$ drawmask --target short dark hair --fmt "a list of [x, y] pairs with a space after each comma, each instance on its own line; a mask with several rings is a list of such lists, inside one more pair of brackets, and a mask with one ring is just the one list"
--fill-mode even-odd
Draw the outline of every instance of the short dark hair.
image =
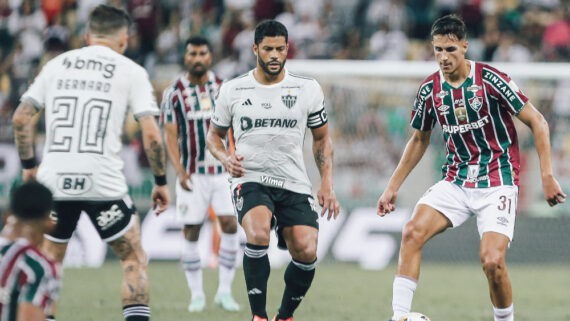
[[463, 20], [459, 17], [455, 15], [451, 14], [442, 17], [436, 20], [432, 26], [431, 33], [432, 38], [436, 35], [454, 35], [459, 40], [465, 40], [467, 36], [466, 26]]
[[11, 193], [10, 206], [14, 216], [23, 220], [32, 220], [45, 219], [53, 208], [53, 199], [51, 191], [43, 185], [37, 182], [27, 182], [15, 188]]
[[257, 45], [262, 42], [265, 37], [275, 37], [284, 36], [286, 44], [288, 41], [288, 32], [285, 26], [281, 23], [277, 21], [273, 20], [264, 20], [257, 25], [255, 29], [254, 43]]
[[188, 45], [199, 46], [206, 45], [208, 48], [210, 52], [212, 52], [212, 48], [210, 43], [206, 37], [200, 36], [196, 35], [198, 36], [193, 36], [187, 39], [186, 43], [185, 44], [185, 51], [188, 46]]
[[95, 34], [110, 35], [122, 28], [130, 26], [131, 19], [126, 11], [107, 5], [101, 4], [91, 11], [88, 22], [88, 28], [89, 32]]

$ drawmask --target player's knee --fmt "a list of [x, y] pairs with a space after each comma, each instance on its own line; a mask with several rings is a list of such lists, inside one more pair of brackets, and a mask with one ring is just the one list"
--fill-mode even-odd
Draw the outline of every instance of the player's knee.
[[317, 243], [311, 240], [306, 241], [292, 242], [288, 245], [291, 256], [295, 259], [302, 262], [311, 262], [316, 259], [317, 247]]
[[252, 229], [248, 231], [248, 235], [247, 236], [248, 242], [257, 245], [267, 245], [269, 244], [270, 238], [269, 230], [261, 229]]
[[485, 273], [489, 276], [499, 276], [503, 274], [506, 270], [506, 266], [504, 258], [499, 254], [489, 252], [481, 254], [481, 259], [482, 267]]
[[220, 227], [221, 225], [221, 230], [225, 233], [227, 233], [232, 234], [237, 232], [237, 224], [236, 219], [232, 216], [228, 216], [224, 217], [219, 217]]
[[426, 234], [425, 230], [413, 221], [409, 221], [405, 226], [402, 233], [402, 245], [415, 246], [423, 246], [424, 240]]

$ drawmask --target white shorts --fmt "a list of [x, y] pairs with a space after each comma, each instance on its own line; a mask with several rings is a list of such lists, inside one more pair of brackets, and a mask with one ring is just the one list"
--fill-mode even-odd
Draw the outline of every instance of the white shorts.
[[480, 237], [486, 232], [496, 232], [507, 236], [512, 242], [514, 231], [518, 194], [518, 186], [501, 186], [485, 188], [468, 188], [457, 185], [447, 181], [440, 181], [431, 187], [420, 199], [417, 204], [426, 204], [440, 212], [451, 221], [453, 227], [461, 226], [470, 216], [477, 215], [477, 226]]
[[192, 191], [188, 191], [182, 188], [177, 178], [176, 184], [176, 220], [186, 225], [198, 225], [203, 223], [207, 217], [208, 207], [211, 205], [214, 211], [217, 216], [235, 216], [231, 195], [229, 179], [229, 174], [225, 173], [213, 175], [192, 174]]

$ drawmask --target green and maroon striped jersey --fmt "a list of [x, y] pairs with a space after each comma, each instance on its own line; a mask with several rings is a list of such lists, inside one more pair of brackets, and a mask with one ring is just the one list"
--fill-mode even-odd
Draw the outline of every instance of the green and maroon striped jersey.
[[218, 92], [222, 82], [213, 72], [208, 72], [209, 80], [205, 85], [197, 85], [191, 84], [185, 75], [180, 77], [164, 91], [161, 106], [161, 113], [160, 120], [161, 124], [172, 123], [177, 125], [178, 131], [178, 143], [180, 151], [180, 161], [188, 173], [211, 174], [218, 174], [226, 171], [222, 164], [209, 152], [206, 146], [206, 139], [214, 104], [214, 100]]
[[442, 178], [461, 186], [479, 188], [506, 185], [518, 185], [520, 161], [517, 135], [512, 116], [517, 115], [529, 100], [511, 79], [505, 74], [486, 64], [471, 61], [471, 70], [469, 76], [459, 88], [453, 87], [446, 82], [440, 70], [425, 79], [421, 85], [414, 103], [410, 126], [419, 130], [426, 131], [433, 129], [436, 122], [440, 123], [446, 145], [446, 161], [442, 167]]
[[1, 238], [0, 243], [0, 321], [17, 321], [18, 303], [30, 303], [42, 309], [46, 315], [52, 314], [53, 305], [58, 295], [60, 283], [59, 272], [55, 262], [48, 258], [36, 247], [32, 245], [25, 239], [18, 239], [12, 242]]

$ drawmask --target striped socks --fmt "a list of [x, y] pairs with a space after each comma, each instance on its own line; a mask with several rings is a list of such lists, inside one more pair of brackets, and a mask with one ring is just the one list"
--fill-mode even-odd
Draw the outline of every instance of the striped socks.
[[132, 305], [128, 305], [123, 307], [123, 313], [125, 320], [126, 321], [149, 321], [150, 319], [150, 309], [147, 305], [141, 304], [134, 304]]
[[192, 299], [200, 298], [204, 298], [205, 296], [203, 289], [202, 272], [201, 266], [200, 255], [198, 248], [198, 242], [192, 242], [184, 239], [182, 254], [182, 263], [187, 281], [191, 294]]

